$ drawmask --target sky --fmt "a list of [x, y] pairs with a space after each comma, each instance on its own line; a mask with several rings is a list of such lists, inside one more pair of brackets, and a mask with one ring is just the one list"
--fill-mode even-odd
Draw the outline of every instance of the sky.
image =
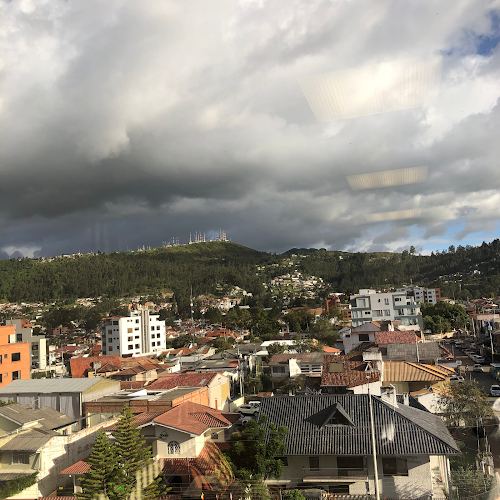
[[[174, 237], [185, 243], [196, 230], [211, 238], [222, 228], [233, 242], [274, 253], [303, 246], [351, 251], [400, 251], [413, 245], [422, 254], [453, 245], [474, 245], [497, 238], [500, 216], [500, 0], [433, 0], [428, 2], [387, 0], [256, 0], [171, 1], [167, 0], [0, 0], [0, 258], [97, 251], [109, 252], [159, 246]], [[394, 97], [395, 69], [409, 61], [438, 61], [432, 96], [403, 109], [386, 104]], [[350, 107], [386, 84], [386, 103], [373, 114], [361, 112], [318, 114], [308, 83], [323, 82], [331, 110], [342, 100]], [[348, 176], [422, 167], [427, 167], [425, 181], [354, 190], [348, 181]], [[411, 217], [373, 222], [372, 213], [412, 213]], [[343, 76], [343, 95], [330, 89]], [[382, 84], [372, 69], [385, 68]]]

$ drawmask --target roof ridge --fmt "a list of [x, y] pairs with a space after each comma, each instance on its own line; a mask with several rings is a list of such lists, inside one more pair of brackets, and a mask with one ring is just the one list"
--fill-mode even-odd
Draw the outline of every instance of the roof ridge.
[[440, 373], [436, 370], [430, 368], [429, 369], [430, 365], [425, 365], [425, 364], [409, 362], [405, 361], [407, 364], [415, 368], [415, 369], [419, 369], [428, 373], [432, 375], [435, 375], [440, 376], [446, 378], [443, 373]]

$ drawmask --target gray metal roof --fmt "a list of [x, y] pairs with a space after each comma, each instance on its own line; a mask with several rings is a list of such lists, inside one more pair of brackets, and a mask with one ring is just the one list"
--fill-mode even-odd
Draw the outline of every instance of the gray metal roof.
[[443, 353], [437, 342], [430, 342], [426, 343], [418, 343], [418, 357], [417, 354], [417, 348], [416, 344], [409, 343], [397, 344], [387, 344], [387, 358], [392, 361], [403, 361], [416, 362], [419, 360], [433, 360], [442, 357]]
[[[285, 440], [288, 455], [367, 455], [372, 453], [368, 395], [320, 395], [318, 396], [301, 396], [261, 398], [260, 412], [268, 417], [266, 428], [271, 422], [278, 426], [287, 426], [290, 432]], [[381, 455], [451, 455], [461, 453], [441, 419], [433, 414], [402, 405], [395, 407], [372, 396], [377, 452]], [[355, 425], [324, 425], [326, 414], [331, 411], [339, 403]]]
[[59, 435], [54, 432], [43, 433], [34, 430], [14, 437], [0, 447], [0, 451], [27, 451], [36, 452], [55, 436]]
[[7, 385], [0, 389], [0, 395], [21, 394], [44, 393], [66, 393], [71, 392], [80, 393], [85, 391], [99, 382], [102, 378], [57, 378], [55, 379], [36, 379], [16, 380], [11, 382]]
[[38, 409], [33, 409], [28, 405], [11, 404], [6, 406], [0, 407], [0, 414], [20, 424], [37, 421], [46, 429], [54, 429], [65, 425], [75, 421], [75, 420], [49, 407], [45, 407]]

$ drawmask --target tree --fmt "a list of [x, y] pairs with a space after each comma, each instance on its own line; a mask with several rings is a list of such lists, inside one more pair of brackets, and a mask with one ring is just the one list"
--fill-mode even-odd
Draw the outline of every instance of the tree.
[[86, 472], [80, 480], [83, 492], [77, 494], [78, 498], [84, 500], [91, 500], [100, 494], [103, 494], [111, 500], [118, 498], [118, 494], [116, 488], [121, 482], [121, 473], [115, 448], [111, 444], [106, 434], [102, 430], [98, 430], [95, 444], [94, 444], [92, 453], [87, 461], [91, 466], [88, 472]]
[[284, 496], [285, 500], [306, 500], [305, 496], [304, 496], [300, 490], [296, 489], [287, 492]]
[[319, 342], [313, 338], [304, 338], [299, 334], [294, 337], [294, 341], [293, 348], [295, 350], [299, 353], [310, 352], [323, 352], [323, 344]]
[[233, 345], [226, 339], [222, 337], [217, 337], [217, 338], [213, 340], [211, 344], [213, 346], [212, 347], [216, 348], [216, 352], [226, 351], [224, 350], [232, 349]]
[[455, 486], [458, 491], [458, 498], [481, 498], [480, 495], [492, 489], [493, 483], [493, 478], [482, 471], [478, 470], [471, 466], [460, 467], [455, 471], [451, 471], [451, 479], [453, 486]]
[[476, 426], [479, 420], [485, 417], [492, 415], [493, 411], [487, 399], [487, 394], [477, 381], [467, 381], [460, 383], [451, 383], [445, 394], [440, 395], [438, 403], [438, 412], [443, 416], [446, 426], [454, 428], [464, 425], [470, 427]]
[[267, 346], [267, 353], [268, 351], [267, 361], [268, 361], [276, 354], [281, 354], [285, 353], [288, 349], [289, 345], [280, 344], [279, 342], [275, 342]]
[[249, 482], [260, 481], [270, 478], [279, 478], [283, 471], [283, 462], [278, 458], [286, 453], [284, 441], [289, 429], [281, 425], [278, 429], [274, 424], [270, 424], [267, 439], [264, 425], [267, 421], [266, 415], [261, 415], [258, 422], [254, 420], [250, 421], [243, 427], [242, 431], [233, 433], [230, 440], [231, 444], [228, 454], [236, 478]]
[[414, 246], [412, 245], [410, 248], [409, 253], [413, 255], [415, 254], [416, 250]]
[[119, 459], [122, 477], [121, 478], [121, 485], [124, 489], [123, 492], [127, 499], [136, 486], [136, 473], [148, 465], [152, 457], [151, 447], [146, 445], [145, 441], [142, 437], [139, 430], [134, 422], [134, 416], [128, 404], [124, 409], [113, 436], [115, 441], [116, 453]]
[[329, 320], [325, 318], [320, 318], [310, 327], [310, 335], [321, 343], [334, 347], [339, 337], [337, 330], [334, 330], [333, 326]]

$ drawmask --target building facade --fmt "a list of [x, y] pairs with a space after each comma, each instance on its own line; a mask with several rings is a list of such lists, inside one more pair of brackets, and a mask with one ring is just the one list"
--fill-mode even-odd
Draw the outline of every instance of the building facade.
[[28, 342], [31, 356], [31, 367], [44, 370], [47, 366], [47, 341], [44, 335], [33, 335], [33, 331], [32, 324], [28, 321], [24, 319], [16, 319], [12, 320], [7, 320], [5, 325], [11, 325], [15, 326], [15, 333], [17, 341], [24, 342]]
[[150, 315], [149, 310], [141, 310], [137, 311], [133, 311], [129, 317], [117, 317], [109, 318], [102, 328], [102, 351], [103, 355], [108, 355], [117, 354], [124, 357], [148, 355], [157, 355], [164, 351], [166, 346], [165, 322], [160, 320], [158, 315]]
[[435, 304], [441, 300], [440, 289], [438, 288], [431, 288], [427, 289], [422, 287], [416, 287], [411, 286], [397, 289], [398, 292], [405, 291], [407, 295], [415, 297], [415, 302], [420, 303], [428, 303]]
[[381, 293], [370, 289], [361, 289], [357, 295], [350, 296], [352, 319], [352, 327], [356, 327], [372, 321], [399, 321], [402, 326], [418, 326], [419, 330], [423, 328], [423, 322], [419, 306], [413, 296], [408, 296], [406, 291], [390, 292]]
[[0, 389], [14, 380], [30, 379], [30, 345], [26, 342], [22, 342], [22, 336], [17, 337], [14, 325], [0, 326]]

